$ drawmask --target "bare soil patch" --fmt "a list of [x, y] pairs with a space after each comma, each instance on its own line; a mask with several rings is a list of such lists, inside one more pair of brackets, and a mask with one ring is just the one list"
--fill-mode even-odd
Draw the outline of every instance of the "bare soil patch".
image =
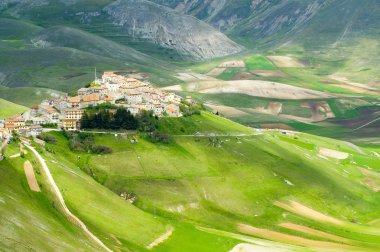
[[293, 86], [285, 84], [274, 82], [263, 81], [259, 80], [246, 80], [224, 81], [219, 80], [217, 81], [202, 81], [189, 83], [187, 87], [188, 91], [196, 91], [202, 93], [238, 93], [245, 94], [257, 97], [273, 98], [280, 99], [291, 99], [295, 100], [302, 99], [316, 99], [333, 98], [334, 96], [326, 93]]
[[257, 76], [262, 77], [267, 77], [265, 78], [274, 77], [285, 77], [289, 76], [285, 73], [279, 70], [252, 70], [250, 72]]
[[321, 155], [327, 157], [334, 158], [336, 159], [343, 160], [349, 157], [349, 154], [347, 153], [334, 150], [326, 148], [320, 148], [319, 153]]
[[41, 192], [39, 185], [35, 176], [35, 174], [32, 166], [30, 162], [28, 161], [27, 160], [24, 164], [24, 169], [26, 176], [28, 184], [31, 190], [35, 192]]
[[161, 90], [172, 91], [181, 91], [183, 90], [181, 86], [182, 85], [171, 85], [173, 86], [169, 86], [161, 88]]
[[267, 58], [271, 60], [277, 67], [284, 68], [300, 68], [305, 67], [305, 64], [300, 60], [292, 57], [286, 56], [268, 56]]
[[295, 224], [293, 223], [280, 223], [279, 226], [292, 230], [308, 234], [314, 236], [326, 239], [333, 241], [338, 242], [349, 244], [353, 241], [352, 240], [341, 237], [321, 231], [304, 226]]
[[331, 85], [338, 87], [343, 88], [350, 91], [358, 93], [364, 93], [369, 94], [380, 95], [380, 90], [375, 87], [374, 87], [371, 85], [349, 81], [346, 77], [335, 74], [333, 75], [327, 76], [331, 79], [339, 82], [343, 84], [337, 84]]
[[284, 105], [280, 102], [269, 102], [268, 107], [266, 108], [264, 107], [248, 108], [246, 110], [257, 113], [269, 114], [274, 116], [278, 116], [282, 111], [282, 106]]
[[335, 115], [332, 110], [329, 104], [325, 101], [320, 101], [316, 102], [305, 102], [301, 103], [301, 107], [308, 108], [310, 108], [312, 112], [312, 118], [311, 116], [312, 121], [316, 122], [325, 120], [331, 118], [335, 118]]
[[224, 62], [223, 63], [219, 65], [219, 67], [224, 68], [245, 68], [245, 62], [242, 60], [238, 60], [234, 61], [230, 61]]
[[294, 244], [308, 247], [321, 248], [349, 249], [354, 249], [354, 247], [348, 245], [331, 242], [320, 241], [312, 240], [292, 235], [282, 233], [265, 229], [258, 228], [251, 226], [243, 224], [239, 224], [237, 227], [240, 232], [258, 237], [275, 241]]
[[377, 185], [377, 183], [371, 179], [367, 178], [361, 181], [368, 186], [370, 188], [371, 188], [372, 191], [376, 192], [380, 191], [380, 185]]
[[214, 78], [203, 74], [193, 73], [179, 73], [175, 76], [179, 79], [183, 81], [187, 81], [190, 82], [195, 81], [216, 80], [218, 80]]
[[295, 201], [291, 201], [288, 203], [280, 202], [278, 201], [273, 204], [283, 209], [306, 218], [320, 222], [327, 223], [331, 223], [335, 225], [339, 225], [340, 226], [345, 224], [345, 222], [337, 219], [333, 217], [323, 214], [313, 209], [303, 205]]
[[255, 75], [249, 72], [239, 72], [241, 73], [237, 73], [233, 78], [233, 80], [250, 80], [254, 78], [255, 76]]
[[368, 186], [372, 191], [376, 192], [380, 191], [380, 173], [375, 172], [364, 168], [361, 168], [360, 170], [363, 175], [367, 177], [361, 181]]
[[217, 111], [221, 114], [228, 117], [236, 117], [249, 115], [249, 114], [243, 111], [236, 108], [227, 106], [211, 104], [212, 103], [205, 103], [205, 107], [206, 106], [213, 110]]
[[219, 75], [223, 73], [227, 68], [215, 68], [213, 69], [207, 73], [207, 75], [211, 76], [215, 76], [214, 77]]

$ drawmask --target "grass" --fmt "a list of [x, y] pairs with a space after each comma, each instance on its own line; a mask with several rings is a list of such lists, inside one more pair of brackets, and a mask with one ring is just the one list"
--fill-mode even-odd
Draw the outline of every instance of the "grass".
[[227, 68], [223, 73], [217, 76], [218, 79], [229, 81], [229, 80], [233, 80], [235, 76], [239, 73], [243, 71], [243, 69], [239, 68]]
[[209, 112], [202, 112], [201, 115], [195, 115], [191, 117], [173, 118], [163, 118], [160, 123], [159, 127], [159, 131], [163, 133], [167, 133], [171, 134], [182, 135], [200, 133], [207, 133], [228, 134], [251, 133], [252, 130], [240, 124], [234, 122], [225, 118], [214, 115]]
[[250, 70], [277, 70], [277, 67], [273, 65], [273, 63], [264, 56], [258, 55], [254, 55], [245, 59], [246, 67]]
[[[363, 148], [366, 154], [361, 154], [352, 146], [343, 142], [301, 133], [286, 135], [273, 131], [265, 131], [260, 134], [247, 136], [203, 137], [183, 136], [197, 131], [205, 133], [234, 134], [253, 133], [250, 129], [204, 111], [201, 115], [181, 118], [165, 118], [159, 130], [172, 134], [170, 144], [152, 143], [143, 136], [116, 136], [108, 134], [95, 135], [95, 143], [112, 147], [113, 153], [105, 155], [97, 155], [86, 153], [74, 153], [68, 150], [68, 140], [59, 132], [50, 132], [57, 140], [57, 144], [47, 144], [49, 150], [42, 153], [60, 189], [69, 208], [104, 242], [112, 249], [144, 251], [146, 246], [166, 232], [169, 226], [174, 227], [173, 235], [152, 251], [199, 251], [221, 251], [230, 250], [243, 239], [237, 233], [236, 224], [242, 223], [314, 240], [325, 239], [277, 227], [280, 222], [292, 222], [355, 240], [355, 244], [365, 251], [376, 250], [380, 245], [377, 236], [365, 235], [371, 231], [378, 230], [364, 224], [359, 225], [350, 223], [353, 218], [363, 224], [379, 218], [380, 197], [361, 182], [366, 178], [358, 168], [368, 166], [375, 170], [380, 169], [375, 157], [370, 155], [370, 150]], [[325, 214], [346, 221], [344, 227], [325, 224], [295, 215], [284, 215], [285, 211], [275, 206], [274, 201], [295, 200]], [[318, 156], [318, 151], [321, 147], [350, 153], [349, 159], [339, 161]], [[132, 205], [117, 195], [125, 192], [137, 196], [136, 201]], [[140, 141], [134, 145], [130, 143], [130, 137], [137, 137]], [[16, 144], [8, 150], [13, 154]]]
[[[158, 220], [176, 227], [173, 236], [155, 249], [159, 251], [173, 251], [180, 246], [185, 251], [203, 250], [214, 251], [230, 249], [235, 245], [234, 240], [214, 233], [210, 235], [194, 228], [195, 225], [206, 226], [218, 230], [236, 233], [236, 223], [243, 223], [312, 239], [316, 237], [278, 228], [277, 223], [291, 221], [355, 240], [365, 250], [380, 246], [377, 240], [361, 233], [369, 230], [367, 226], [352, 224], [339, 228], [294, 216], [284, 217], [282, 210], [273, 205], [273, 201], [293, 199], [324, 213], [349, 222], [353, 219], [365, 223], [379, 216], [379, 197], [360, 182], [365, 178], [350, 160], [339, 161], [327, 160], [318, 156], [318, 149], [322, 147], [347, 152], [351, 154], [358, 166], [368, 165], [375, 169], [378, 164], [371, 162], [374, 157], [364, 158], [351, 146], [335, 140], [303, 134], [298, 134], [294, 137], [266, 131], [263, 135], [244, 137], [219, 137], [221, 144], [213, 147], [208, 138], [174, 136], [170, 144], [154, 144], [140, 137], [138, 144], [131, 144], [128, 137], [116, 137], [112, 135], [95, 135], [95, 142], [113, 147], [113, 153], [108, 155], [79, 154], [82, 160], [74, 166], [76, 154], [71, 154], [65, 151], [68, 142], [58, 133], [53, 133], [58, 139], [58, 144], [49, 146], [59, 153], [54, 156], [65, 168], [50, 164], [61, 187], [65, 188], [65, 197], [71, 207], [104, 239], [108, 233], [113, 233], [122, 241], [124, 236], [127, 242], [119, 246], [142, 245], [141, 240], [149, 239], [144, 235], [142, 239], [120, 231], [108, 230], [109, 219], [104, 223], [102, 213], [106, 211], [114, 216], [118, 216], [116, 212], [105, 210], [95, 213], [76, 202], [78, 195], [90, 200], [92, 205], [100, 207], [102, 199], [101, 187], [93, 185], [76, 166], [80, 167], [117, 194], [127, 192], [137, 195], [137, 201], [133, 204], [150, 215], [156, 215]], [[215, 129], [227, 122], [218, 122], [220, 118], [211, 115]], [[106, 209], [116, 206], [116, 196], [115, 200], [103, 200], [109, 202]], [[133, 210], [137, 220], [144, 214]], [[202, 242], [201, 248], [195, 243], [188, 240]], [[74, 187], [78, 183], [83, 185], [80, 190]], [[82, 190], [92, 191], [93, 196]], [[287, 185], [286, 181], [290, 181], [294, 186]], [[114, 217], [120, 222], [121, 217]]]
[[[24, 251], [28, 250], [39, 251], [52, 251], [58, 248], [62, 251], [71, 251], [80, 249], [85, 250], [89, 249], [93, 250], [97, 248], [81, 231], [66, 220], [54, 207], [54, 200], [47, 189], [46, 184], [41, 175], [37, 174], [37, 178], [42, 189], [41, 193], [30, 192], [23, 169], [23, 163], [27, 160], [35, 160], [32, 156], [28, 155], [24, 158], [7, 159], [0, 162], [0, 211], [1, 217], [0, 224], [0, 247], [5, 250], [13, 250]], [[16, 153], [18, 146], [14, 142], [7, 148], [6, 155]]]
[[29, 108], [10, 102], [0, 98], [0, 109], [1, 107], [0, 114], [0, 118], [7, 118], [13, 115], [24, 112]]
[[19, 104], [25, 106], [30, 107], [33, 105], [39, 104], [42, 100], [56, 96], [62, 94], [62, 92], [59, 92], [54, 90], [42, 88], [28, 87], [9, 88], [1, 86], [0, 87], [0, 98], [4, 99], [13, 103]]

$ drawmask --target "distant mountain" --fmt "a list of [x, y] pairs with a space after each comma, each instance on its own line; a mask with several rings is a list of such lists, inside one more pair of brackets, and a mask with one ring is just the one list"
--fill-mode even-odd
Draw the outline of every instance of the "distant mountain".
[[292, 0], [273, 0], [269, 1], [257, 0], [222, 1], [210, 0], [150, 0], [154, 2], [167, 6], [186, 14], [190, 14], [209, 23], [232, 37], [255, 42], [254, 47], [257, 43], [275, 46], [290, 42], [299, 43], [310, 48], [328, 45], [333, 45], [343, 39], [380, 35], [380, 2], [376, 0], [310, 0], [306, 1]]
[[174, 50], [184, 58], [200, 60], [224, 56], [240, 52], [243, 48], [231, 40], [225, 35], [206, 23], [195, 18], [146, 0], [104, 1], [74, 0], [70, 1], [44, 0], [31, 1], [25, 0], [3, 1], [0, 7], [3, 11], [1, 15], [16, 18], [28, 19], [43, 26], [62, 25], [75, 26], [127, 45], [136, 41], [147, 42], [154, 46]]
[[73, 91], [93, 80], [94, 68], [97, 67], [99, 71], [112, 69], [144, 72], [147, 79], [152, 80], [156, 84], [172, 82], [176, 79], [171, 77], [173, 66], [168, 63], [107, 39], [78, 29], [62, 26], [56, 26], [45, 28], [22, 21], [11, 19], [0, 18], [0, 85], [8, 87], [44, 87], [69, 92]]

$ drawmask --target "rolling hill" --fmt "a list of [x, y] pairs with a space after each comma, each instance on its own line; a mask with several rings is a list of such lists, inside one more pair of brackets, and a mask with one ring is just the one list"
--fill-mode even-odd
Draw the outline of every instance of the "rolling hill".
[[[40, 153], [46, 161], [69, 208], [112, 250], [153, 251], [207, 251], [228, 251], [242, 247], [263, 250], [276, 248], [280, 251], [323, 251], [327, 248], [349, 251], [378, 251], [380, 230], [378, 225], [379, 211], [378, 179], [380, 164], [374, 149], [368, 149], [345, 142], [298, 133], [275, 131], [257, 131], [207, 113], [198, 116], [163, 121], [161, 131], [177, 128], [169, 144], [153, 143], [143, 136], [106, 134], [93, 136], [96, 143], [109, 146], [114, 150], [111, 154], [100, 155], [70, 152], [68, 139], [60, 132], [50, 133], [58, 142], [49, 145]], [[15, 170], [22, 164], [23, 159], [19, 157], [10, 161]], [[17, 240], [18, 236], [1, 228], [1, 235]], [[9, 156], [16, 151], [16, 143], [8, 148]], [[23, 243], [32, 248], [39, 248], [24, 238]], [[35, 195], [25, 186], [21, 191], [25, 194]], [[33, 156], [29, 153], [24, 159], [34, 160]], [[39, 203], [33, 197], [25, 202]], [[131, 138], [138, 139], [139, 143], [131, 144]], [[37, 175], [38, 181], [43, 181], [44, 175]], [[49, 194], [44, 185], [41, 193]], [[4, 216], [11, 218], [9, 211]], [[17, 225], [12, 220], [8, 225]], [[14, 177], [7, 183], [13, 183]], [[54, 211], [46, 206], [47, 211]]]

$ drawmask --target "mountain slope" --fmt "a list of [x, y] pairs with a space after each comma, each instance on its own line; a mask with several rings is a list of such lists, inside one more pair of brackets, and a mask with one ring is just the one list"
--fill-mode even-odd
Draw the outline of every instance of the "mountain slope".
[[3, 5], [3, 15], [9, 15], [15, 18], [29, 19], [37, 23], [50, 26], [55, 24], [58, 25], [70, 24], [84, 29], [88, 28], [90, 31], [106, 37], [113, 38], [126, 45], [129, 40], [139, 39], [151, 43], [152, 46], [171, 49], [188, 58], [198, 60], [224, 56], [235, 53], [240, 52], [243, 48], [235, 43], [222, 33], [203, 22], [191, 16], [184, 15], [170, 9], [145, 0], [111, 1], [102, 1], [96, 2], [84, 0], [79, 1], [67, 2], [55, 0], [47, 1], [16, 1], [11, 5]]
[[378, 18], [380, 10], [377, 0], [366, 0], [362, 1], [346, 0], [342, 1], [334, 0], [323, 1], [319, 0], [306, 1], [288, 0], [263, 1], [259, 0], [250, 1], [246, 0], [234, 1], [219, 1], [209, 0], [205, 1], [193, 0], [188, 1], [180, 0], [165, 1], [159, 0], [150, 0], [152, 1], [172, 8], [185, 13], [193, 15], [224, 31], [234, 37], [262, 44], [269, 43], [274, 46], [289, 42], [300, 43], [307, 46], [314, 47], [322, 45], [331, 45], [344, 38], [379, 35], [380, 28], [380, 23]]
[[74, 91], [93, 80], [94, 68], [97, 67], [99, 71], [113, 69], [117, 70], [138, 71], [144, 74], [145, 78], [158, 85], [162, 83], [174, 82], [175, 78], [170, 77], [173, 68], [170, 64], [139, 52], [131, 48], [106, 39], [99, 36], [76, 29], [63, 26], [57, 26], [45, 29], [27, 22], [2, 18], [0, 22], [0, 85], [10, 87], [22, 87], [27, 86], [48, 88], [68, 92]]
[[131, 63], [144, 64], [150, 63], [155, 64], [158, 69], [166, 65], [169, 66], [169, 64], [139, 52], [129, 47], [118, 44], [114, 42], [81, 30], [62, 26], [58, 26], [45, 29], [32, 35], [31, 42], [38, 47], [48, 48], [53, 47], [67, 47], [76, 49], [98, 55], [123, 61], [129, 64]]

